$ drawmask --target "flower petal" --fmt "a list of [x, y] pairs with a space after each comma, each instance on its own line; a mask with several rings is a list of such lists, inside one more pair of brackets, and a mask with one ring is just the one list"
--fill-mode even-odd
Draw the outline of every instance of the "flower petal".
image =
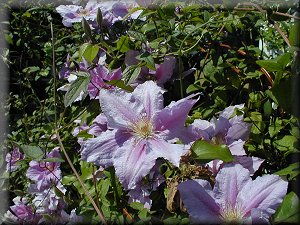
[[169, 106], [166, 107], [157, 113], [154, 118], [154, 125], [157, 131], [161, 131], [168, 130], [170, 131], [169, 135], [169, 139], [176, 137], [178, 132], [182, 131], [182, 127], [184, 127], [185, 122], [189, 112], [193, 106], [198, 100], [199, 99], [193, 99], [191, 98], [198, 95], [196, 93], [195, 95], [191, 95], [176, 102], [171, 102]]
[[213, 160], [206, 164], [208, 167], [209, 165], [209, 169], [213, 174], [214, 175], [216, 176], [217, 174], [224, 164], [222, 160], [214, 159], [216, 160]]
[[183, 156], [186, 152], [183, 145], [179, 144], [172, 144], [160, 139], [158, 139], [154, 138], [156, 139], [151, 139], [148, 141], [151, 149], [154, 153], [156, 157], [157, 158], [161, 157], [168, 160], [174, 165], [178, 167], [182, 154]]
[[250, 175], [253, 175], [259, 168], [263, 162], [265, 160], [255, 157], [239, 156], [235, 156], [235, 161], [240, 164], [245, 168], [249, 170], [250, 171]]
[[224, 209], [229, 207], [234, 208], [236, 204], [236, 201], [238, 194], [242, 189], [246, 183], [251, 182], [249, 171], [238, 164], [228, 164], [223, 166], [223, 167], [218, 173], [216, 177], [216, 182], [213, 190], [215, 195], [215, 197], [219, 203], [222, 207]]
[[243, 147], [245, 143], [245, 141], [240, 140], [236, 140], [238, 141], [235, 141], [229, 145], [228, 144], [228, 148], [229, 148], [232, 155], [240, 156], [241, 155], [246, 155], [246, 153]]
[[81, 159], [88, 162], [92, 162], [98, 165], [105, 166], [111, 166], [113, 163], [113, 156], [116, 150], [130, 137], [129, 134], [123, 133], [122, 132], [122, 131], [113, 130], [113, 131], [108, 130], [108, 131], [101, 133], [97, 138], [93, 138], [89, 139], [82, 145], [81, 152]]
[[249, 224], [260, 224], [260, 225], [264, 224], [269, 225], [269, 223], [270, 225], [269, 218], [268, 214], [267, 214], [262, 210], [255, 208], [251, 210], [251, 223], [249, 220]]
[[247, 140], [250, 133], [251, 124], [245, 123], [246, 122], [237, 121], [239, 122], [230, 123], [232, 124], [228, 130], [227, 133], [226, 138], [226, 142], [229, 144], [236, 140], [240, 139], [244, 141], [246, 141]]
[[219, 117], [223, 117], [224, 118], [229, 119], [234, 112], [235, 108], [240, 109], [240, 110], [243, 109], [244, 105], [245, 104], [239, 104], [241, 105], [230, 106], [224, 109], [219, 115]]
[[195, 222], [207, 224], [214, 223], [220, 223], [219, 215], [220, 209], [219, 205], [215, 201], [212, 196], [208, 194], [207, 190], [198, 183], [192, 180], [187, 181], [179, 184], [178, 189], [180, 193], [181, 198], [192, 220]]
[[155, 165], [156, 157], [151, 150], [147, 142], [143, 140], [139, 141], [134, 138], [127, 140], [121, 148], [119, 148], [115, 155], [114, 161], [113, 163], [118, 177], [124, 188], [129, 189], [134, 189], [139, 181], [150, 172], [151, 168]]
[[108, 128], [123, 128], [128, 129], [128, 124], [137, 121], [144, 111], [143, 104], [136, 99], [134, 97], [131, 93], [126, 92], [120, 89], [115, 89], [111, 90], [101, 89], [99, 98], [102, 111], [106, 115], [108, 122]]
[[261, 177], [258, 177], [253, 181], [246, 184], [243, 188], [239, 194], [237, 198], [239, 202], [243, 205], [244, 211], [246, 216], [250, 215], [252, 208], [257, 208], [261, 210], [269, 216], [273, 214], [282, 201], [287, 192], [288, 182], [283, 180], [277, 175], [265, 175]]
[[142, 102], [147, 114], [148, 118], [152, 118], [159, 110], [163, 109], [163, 93], [165, 92], [162, 88], [158, 86], [152, 81], [147, 81], [142, 84], [138, 85], [132, 93], [135, 98], [140, 100], [140, 102]]
[[89, 128], [88, 133], [93, 135], [98, 136], [103, 132], [105, 132], [107, 129], [107, 120], [106, 116], [102, 113], [96, 117], [93, 121], [91, 126]]
[[63, 18], [66, 14], [70, 13], [74, 13], [78, 11], [78, 10], [82, 10], [82, 6], [72, 5], [61, 5], [57, 7], [56, 6], [56, 10]]
[[163, 63], [157, 66], [155, 75], [157, 82], [158, 85], [162, 85], [163, 84], [170, 79], [173, 73], [173, 71], [175, 67], [176, 62], [176, 58], [173, 56], [166, 56]]
[[197, 138], [196, 139], [204, 138], [205, 140], [209, 140], [213, 137], [214, 137], [215, 132], [214, 131], [214, 124], [208, 121], [199, 119], [195, 119], [193, 123], [191, 125], [189, 129], [193, 130], [190, 132], [194, 132]]
[[112, 12], [115, 16], [119, 17], [119, 16], [123, 18], [128, 12], [127, 6], [122, 2], [119, 2], [115, 3], [112, 7]]

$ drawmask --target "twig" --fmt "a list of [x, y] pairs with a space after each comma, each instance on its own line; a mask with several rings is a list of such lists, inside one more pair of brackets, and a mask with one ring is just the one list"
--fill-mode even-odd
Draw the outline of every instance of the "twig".
[[[271, 12], [274, 14], [286, 17], [292, 18], [298, 20], [300, 20], [300, 17], [286, 13], [278, 12]], [[234, 10], [245, 11], [257, 11], [257, 9], [253, 8], [241, 8], [238, 7], [234, 8]]]
[[56, 131], [57, 138], [60, 146], [72, 170], [80, 184], [84, 191], [86, 195], [92, 204], [97, 213], [99, 217], [101, 222], [106, 225], [107, 225], [107, 223], [105, 219], [103, 214], [96, 204], [89, 192], [86, 188], [79, 175], [76, 170], [67, 153], [64, 147], [62, 142], [58, 131]]

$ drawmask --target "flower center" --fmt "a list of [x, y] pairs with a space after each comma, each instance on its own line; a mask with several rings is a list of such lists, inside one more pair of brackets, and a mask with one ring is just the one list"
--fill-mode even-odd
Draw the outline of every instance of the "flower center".
[[216, 134], [215, 137], [212, 138], [211, 141], [212, 144], [220, 145], [225, 144], [224, 136], [221, 134]]
[[84, 10], [80, 11], [80, 15], [84, 16], [88, 16], [89, 15], [89, 11], [86, 9], [82, 9]]
[[230, 206], [224, 207], [226, 208], [222, 210], [221, 216], [225, 222], [225, 223], [232, 224], [239, 224], [243, 222], [243, 213], [239, 206], [237, 205], [234, 207]]
[[139, 137], [145, 139], [146, 139], [152, 136], [154, 132], [153, 131], [153, 126], [149, 119], [144, 116], [141, 116], [143, 117], [136, 122], [131, 125], [131, 128], [134, 134]]

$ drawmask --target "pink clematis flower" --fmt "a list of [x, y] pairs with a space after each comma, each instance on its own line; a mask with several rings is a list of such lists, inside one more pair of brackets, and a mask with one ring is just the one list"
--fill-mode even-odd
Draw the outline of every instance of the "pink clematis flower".
[[[120, 67], [111, 71], [104, 66], [102, 60], [105, 60], [106, 56], [104, 52], [99, 53], [99, 59], [95, 67], [91, 69], [89, 64], [83, 57], [83, 62], [79, 62], [79, 71], [81, 71], [89, 73], [91, 79], [87, 89], [90, 99], [99, 99], [99, 90], [102, 88], [113, 88], [113, 86], [105, 83], [106, 81], [119, 80], [122, 76], [122, 71]], [[63, 66], [59, 73], [61, 78], [67, 79], [69, 83], [57, 89], [63, 91], [68, 91], [71, 85], [78, 77], [74, 74], [70, 72], [75, 71], [76, 67], [70, 67], [70, 63], [67, 61]], [[85, 93], [82, 91], [79, 97], [74, 100], [76, 101], [81, 101]]]
[[[219, 145], [223, 144], [227, 145], [231, 152], [235, 157], [235, 161], [243, 166], [249, 170], [252, 175], [253, 175], [255, 171], [259, 169], [260, 166], [264, 160], [256, 157], [247, 157], [243, 146], [248, 138], [250, 132], [251, 124], [243, 122], [243, 115], [238, 115], [232, 116], [235, 109], [241, 110], [244, 106], [244, 104], [239, 104], [241, 105], [230, 106], [224, 109], [219, 115], [219, 119], [213, 118], [209, 121], [197, 119], [189, 126], [184, 139], [188, 141], [194, 141], [200, 138], [202, 138], [214, 144], [218, 144]], [[219, 160], [214, 160], [207, 164], [215, 175], [224, 164], [223, 161]]]
[[[35, 181], [37, 190], [42, 191], [52, 186], [52, 182], [56, 184], [61, 177], [60, 162], [42, 162], [34, 161], [34, 160], [29, 163], [29, 168], [26, 173], [26, 176], [33, 181]], [[46, 155], [46, 158], [60, 158], [59, 147], [55, 148], [50, 152]]]
[[5, 160], [7, 164], [6, 165], [6, 171], [12, 172], [17, 170], [18, 167], [17, 162], [20, 160], [24, 159], [25, 156], [20, 152], [18, 147], [14, 147], [13, 150], [13, 151], [7, 153]]
[[[155, 80], [158, 85], [161, 86], [169, 80], [170, 80], [173, 74], [176, 64], [176, 58], [173, 56], [165, 56], [163, 62], [160, 64], [155, 64], [155, 71], [149, 69], [145, 66], [141, 68], [141, 71], [138, 77], [135, 82], [138, 84], [150, 79]], [[141, 53], [139, 52], [140, 51], [130, 50], [126, 52], [125, 57], [125, 64], [126, 66], [137, 65], [139, 62], [139, 60], [135, 58]]]
[[178, 185], [179, 192], [185, 206], [190, 216], [192, 222], [207, 224], [219, 224], [223, 223], [230, 224], [268, 224], [269, 218], [275, 211], [282, 201], [287, 191], [288, 182], [283, 180], [277, 175], [265, 175], [254, 180], [251, 179], [249, 171], [238, 164], [228, 164], [219, 171], [216, 177], [216, 182], [213, 189], [207, 181], [203, 180], [198, 180], [198, 182], [191, 180], [189, 180]]
[[95, 163], [102, 166], [114, 166], [120, 181], [126, 189], [133, 189], [142, 178], [148, 174], [151, 169], [155, 164], [157, 158], [164, 158], [168, 160], [176, 166], [179, 166], [179, 162], [182, 155], [186, 152], [183, 145], [171, 143], [179, 134], [182, 130], [188, 113], [197, 100], [191, 99], [194, 95], [188, 97], [172, 103], [168, 106], [164, 108], [163, 103], [163, 96], [164, 90], [156, 85], [153, 81], [148, 81], [140, 85], [131, 93], [118, 89], [109, 90], [101, 89], [100, 96], [100, 103], [102, 111], [107, 118], [107, 124], [108, 130], [100, 134], [98, 137], [90, 139], [83, 144], [81, 155], [83, 160]]
[[8, 223], [9, 224], [38, 224], [38, 223], [42, 216], [34, 212], [34, 208], [29, 204], [28, 205], [28, 201], [26, 198], [22, 198], [18, 196], [13, 199], [14, 205], [10, 206], [11, 212], [9, 210], [4, 216], [4, 221]]
[[84, 9], [82, 6], [74, 5], [61, 5], [56, 8], [56, 10], [63, 18], [63, 24], [67, 27], [71, 27], [73, 23], [81, 22], [84, 17], [94, 28], [97, 27], [96, 20], [98, 9], [100, 9], [103, 17], [102, 25], [107, 26], [111, 26], [116, 22], [123, 19], [128, 12], [129, 9], [134, 7], [136, 4], [125, 2], [129, 0], [123, 2], [119, 1], [106, 1], [98, 2], [94, 0], [89, 0], [86, 5]]
[[73, 23], [77, 23], [82, 21], [83, 17], [84, 18], [88, 21], [93, 21], [95, 20], [97, 15], [97, 11], [101, 6], [100, 4], [95, 1], [91, 0], [86, 5], [84, 9], [82, 6], [72, 5], [61, 5], [56, 8], [56, 10], [63, 18], [63, 24], [67, 27], [71, 27]]
[[113, 86], [106, 84], [105, 81], [108, 81], [117, 80], [121, 79], [122, 73], [121, 67], [110, 72], [105, 66], [99, 65], [97, 67], [90, 71], [89, 71], [91, 75], [91, 81], [88, 85], [88, 93], [90, 97], [90, 99], [98, 99], [99, 97], [99, 91], [101, 88], [105, 88], [110, 89], [108, 88], [113, 88]]

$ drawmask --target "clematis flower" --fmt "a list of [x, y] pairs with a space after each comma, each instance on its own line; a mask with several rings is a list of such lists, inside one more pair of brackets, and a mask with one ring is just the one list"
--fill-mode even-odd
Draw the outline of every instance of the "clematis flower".
[[238, 164], [228, 164], [219, 171], [216, 177], [216, 181], [213, 190], [207, 181], [203, 180], [198, 180], [198, 182], [191, 180], [189, 180], [178, 185], [179, 192], [183, 202], [190, 216], [192, 222], [196, 223], [211, 224], [219, 224], [223, 223], [232, 224], [268, 224], [269, 218], [275, 211], [282, 201], [287, 192], [288, 182], [283, 180], [277, 175], [265, 175], [254, 180], [251, 179], [249, 171]]
[[84, 9], [82, 6], [72, 5], [61, 5], [56, 8], [56, 10], [63, 18], [63, 24], [67, 27], [71, 27], [73, 23], [77, 23], [82, 21], [82, 18], [84, 18], [95, 28], [97, 27], [96, 20], [98, 8], [100, 9], [103, 17], [102, 26], [109, 26], [113, 25], [117, 21], [122, 20], [128, 12], [128, 10], [136, 5], [132, 2], [126, 3], [128, 2], [114, 1], [104, 1], [100, 3], [94, 0], [90, 0], [86, 5]]
[[[145, 66], [141, 68], [141, 71], [136, 81], [138, 84], [142, 83], [146, 80], [155, 80], [158, 85], [161, 86], [170, 79], [172, 75], [175, 68], [176, 62], [176, 58], [173, 56], [166, 56], [165, 55], [164, 60], [161, 64], [155, 64], [155, 66], [156, 70], [154, 71], [145, 67]], [[141, 53], [138, 51], [130, 50], [126, 52], [125, 57], [125, 62], [126, 66], [136, 65], [140, 62], [135, 58]]]
[[57, 7], [56, 6], [56, 10], [63, 18], [63, 24], [67, 27], [71, 27], [73, 23], [77, 23], [82, 21], [83, 17], [84, 18], [88, 21], [93, 21], [95, 20], [97, 15], [97, 11], [101, 6], [100, 4], [93, 0], [88, 2], [84, 9], [82, 6], [72, 5], [61, 5]]
[[106, 84], [105, 81], [108, 81], [117, 80], [121, 79], [122, 73], [121, 67], [110, 72], [106, 67], [100, 65], [93, 69], [94, 70], [89, 71], [91, 75], [91, 81], [88, 86], [88, 92], [91, 99], [98, 99], [99, 97], [99, 90], [102, 88], [106, 88], [108, 89], [113, 87], [113, 86]]
[[4, 216], [4, 221], [8, 223], [9, 224], [38, 224], [38, 222], [41, 218], [42, 216], [38, 214], [35, 213], [33, 208], [32, 206], [28, 204], [28, 200], [25, 198], [21, 198], [20, 196], [16, 196], [13, 200], [14, 205], [10, 206], [11, 212], [9, 211], [8, 210]]
[[[221, 112], [218, 119], [213, 118], [209, 121], [197, 119], [188, 127], [188, 131], [185, 139], [192, 141], [202, 138], [214, 144], [218, 144], [219, 145], [223, 144], [227, 145], [231, 152], [235, 157], [235, 161], [241, 164], [251, 172], [252, 174], [259, 168], [263, 161], [262, 159], [255, 157], [247, 157], [243, 146], [248, 137], [250, 133], [251, 124], [245, 123], [243, 120], [243, 115], [236, 115], [232, 117], [233, 113], [236, 108], [241, 110], [244, 106], [244, 104], [239, 104], [241, 105], [230, 106], [225, 109]], [[207, 164], [215, 175], [220, 168], [224, 165], [222, 160], [214, 160]]]
[[[26, 176], [30, 179], [36, 183], [37, 190], [42, 191], [50, 187], [51, 187], [52, 183], [56, 184], [61, 177], [60, 162], [39, 162], [34, 160], [29, 163], [29, 168], [26, 173]], [[50, 152], [46, 154], [46, 158], [60, 158], [59, 147], [55, 148]]]
[[129, 93], [119, 89], [108, 90], [106, 89], [101, 89], [100, 94], [100, 103], [102, 111], [107, 118], [107, 124], [108, 130], [100, 134], [98, 137], [87, 140], [83, 146], [81, 152], [82, 160], [95, 163], [101, 166], [114, 166], [120, 181], [126, 189], [133, 189], [142, 178], [147, 175], [155, 163], [157, 158], [164, 158], [168, 160], [176, 166], [179, 166], [180, 157], [186, 152], [183, 145], [171, 143], [177, 136], [184, 124], [188, 113], [197, 100], [191, 99], [194, 95], [187, 97], [176, 102], [172, 102], [168, 107], [163, 108], [163, 96], [164, 90], [156, 85], [153, 81], [149, 81], [137, 86], [133, 92]]
[[[44, 214], [48, 213], [49, 214], [54, 213], [58, 211], [61, 211], [66, 205], [62, 198], [56, 195], [55, 190], [54, 192], [54, 187], [50, 186], [50, 187], [42, 191], [39, 190], [36, 184], [30, 184], [28, 188], [28, 193], [29, 193], [34, 196], [32, 202], [36, 208], [36, 212], [41, 213], [39, 214]], [[55, 187], [57, 191], [58, 189], [61, 193], [66, 194], [66, 190], [63, 185], [59, 182], [58, 181]]]
[[[93, 69], [90, 69], [90, 64], [85, 60], [79, 63], [79, 71], [81, 71], [89, 73], [91, 77], [91, 81], [88, 85], [87, 91], [91, 99], [98, 99], [99, 91], [102, 88], [113, 88], [113, 86], [105, 83], [105, 81], [119, 80], [122, 76], [122, 71], [120, 67], [114, 70], [110, 71], [104, 66], [105, 62], [102, 61], [106, 59], [106, 55], [104, 52], [100, 52], [98, 61], [96, 65]], [[63, 91], [68, 91], [71, 85], [78, 77], [74, 74], [70, 72], [76, 71], [76, 68], [70, 67], [70, 63], [67, 61], [61, 69], [60, 73], [60, 77], [67, 79], [69, 83], [57, 89]], [[79, 101], [83, 99], [84, 94], [83, 90], [78, 97], [73, 101]]]
[[7, 164], [6, 165], [6, 171], [11, 172], [16, 171], [18, 167], [18, 165], [16, 163], [20, 160], [24, 159], [25, 156], [20, 152], [18, 147], [14, 147], [13, 150], [13, 151], [7, 153], [5, 160]]

